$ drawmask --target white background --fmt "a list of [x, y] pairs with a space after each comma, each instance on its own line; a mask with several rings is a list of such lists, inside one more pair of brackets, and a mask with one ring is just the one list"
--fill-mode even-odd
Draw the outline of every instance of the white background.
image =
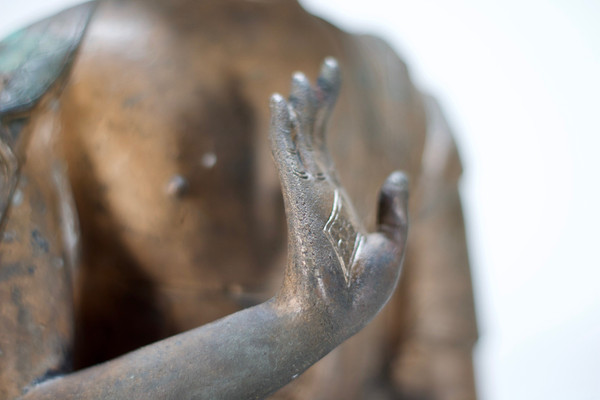
[[[304, 7], [349, 31], [376, 33], [389, 41], [407, 62], [418, 85], [439, 98], [455, 131], [466, 170], [462, 182], [481, 336], [475, 355], [479, 393], [484, 400], [600, 399], [600, 199], [600, 0], [506, 0], [502, 1], [472, 0], [445, 1], [439, 0], [385, 1], [303, 0]], [[22, 25], [75, 2], [70, 0], [0, 0], [0, 37]]]

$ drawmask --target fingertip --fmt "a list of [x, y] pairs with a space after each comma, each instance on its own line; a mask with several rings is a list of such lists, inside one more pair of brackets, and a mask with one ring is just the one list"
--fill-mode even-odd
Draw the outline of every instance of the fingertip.
[[409, 180], [406, 174], [401, 171], [395, 171], [389, 175], [382, 188], [382, 194], [385, 194], [385, 197], [392, 199], [394, 211], [398, 214], [405, 215], [407, 211], [409, 194]]
[[409, 181], [406, 175], [400, 171], [396, 171], [389, 175], [382, 187], [379, 200], [378, 221], [379, 229], [395, 241], [399, 241], [403, 237], [408, 225], [408, 203]]
[[292, 74], [292, 84], [301, 87], [311, 86], [308, 79], [304, 73], [300, 71], [297, 71]]
[[277, 120], [281, 120], [285, 121], [289, 120], [289, 113], [287, 101], [285, 100], [283, 96], [278, 93], [274, 93], [270, 99], [270, 104], [271, 116], [273, 121]]
[[321, 76], [326, 77], [334, 77], [339, 75], [340, 70], [338, 61], [333, 57], [331, 56], [327, 56], [324, 60], [321, 67]]
[[341, 73], [339, 65], [337, 60], [333, 57], [330, 56], [325, 58], [322, 64], [318, 80], [318, 85], [323, 89], [332, 92], [336, 92], [340, 85], [341, 81]]
[[293, 106], [298, 107], [298, 106], [303, 107], [307, 106], [311, 99], [312, 90], [311, 85], [309, 80], [304, 73], [300, 72], [296, 72], [292, 75], [291, 84], [290, 101]]
[[273, 146], [273, 150], [282, 146], [282, 141], [287, 143], [291, 140], [289, 138], [291, 126], [291, 120], [288, 108], [287, 101], [280, 94], [276, 93], [271, 96], [270, 101], [271, 120], [270, 121], [269, 137]]
[[402, 171], [395, 171], [389, 175], [385, 182], [382, 189], [396, 193], [401, 192], [406, 192], [408, 195], [409, 184], [409, 180], [406, 174]]
[[282, 95], [278, 93], [275, 93], [271, 95], [270, 101], [270, 105], [271, 109], [275, 109], [279, 107], [283, 104], [284, 105], [285, 104], [285, 100], [283, 96]]
[[332, 56], [327, 56], [324, 60], [323, 64], [328, 67], [331, 68], [336, 68], [338, 65], [338, 63], [336, 59]]

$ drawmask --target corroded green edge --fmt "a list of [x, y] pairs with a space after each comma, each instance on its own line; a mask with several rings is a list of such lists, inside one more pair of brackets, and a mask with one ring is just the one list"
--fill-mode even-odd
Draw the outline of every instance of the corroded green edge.
[[0, 42], [0, 232], [3, 225], [4, 217], [17, 182], [20, 158], [15, 149], [27, 120], [27, 115], [62, 76], [67, 74], [95, 9], [95, 2], [89, 2], [71, 8], [35, 23], [10, 35]]

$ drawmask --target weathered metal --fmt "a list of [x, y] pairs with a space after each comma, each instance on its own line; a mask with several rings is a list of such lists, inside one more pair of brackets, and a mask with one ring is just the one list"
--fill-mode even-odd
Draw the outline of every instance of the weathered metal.
[[[451, 135], [435, 102], [414, 89], [405, 66], [385, 43], [372, 37], [347, 34], [305, 12], [295, 1], [101, 1], [90, 20], [93, 4], [82, 5], [23, 32], [38, 32], [48, 26], [66, 45], [43, 46], [31, 36], [21, 46], [14, 35], [9, 53], [0, 45], [0, 65], [5, 77], [0, 99], [18, 99], [2, 109], [3, 145], [11, 151], [3, 165], [6, 212], [0, 245], [0, 398], [49, 399], [221, 398], [376, 399], [414, 398], [467, 399], [475, 397], [470, 350], [477, 336], [457, 183], [461, 168]], [[404, 271], [394, 295], [405, 249], [409, 185], [411, 192], [411, 228]], [[293, 77], [289, 98], [270, 94], [286, 88]]]

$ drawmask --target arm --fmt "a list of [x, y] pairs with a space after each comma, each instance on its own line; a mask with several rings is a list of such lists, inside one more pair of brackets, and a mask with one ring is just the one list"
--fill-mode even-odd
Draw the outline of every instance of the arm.
[[198, 398], [207, 399], [262, 398], [290, 381], [340, 343], [343, 337], [328, 326], [328, 321], [312, 319], [301, 312], [296, 312], [277, 306], [276, 301], [270, 301], [193, 330], [167, 339], [106, 363], [46, 383], [32, 391], [23, 399], [69, 399], [73, 398], [92, 399], [175, 399]]
[[262, 398], [289, 382], [326, 354], [369, 322], [386, 303], [397, 282], [403, 257], [407, 225], [406, 204], [407, 200], [406, 181], [401, 173], [393, 173], [385, 183], [380, 198], [379, 229], [378, 233], [366, 234], [358, 222], [352, 207], [335, 176], [335, 171], [325, 144], [325, 127], [339, 88], [340, 78], [336, 62], [330, 58], [324, 65], [315, 90], [301, 73], [294, 75], [289, 102], [276, 94], [272, 100], [271, 146], [283, 189], [289, 233], [288, 263], [282, 287], [273, 299], [194, 330], [175, 336], [103, 364], [41, 384], [23, 398], [28, 400], [63, 398], [103, 399]]

